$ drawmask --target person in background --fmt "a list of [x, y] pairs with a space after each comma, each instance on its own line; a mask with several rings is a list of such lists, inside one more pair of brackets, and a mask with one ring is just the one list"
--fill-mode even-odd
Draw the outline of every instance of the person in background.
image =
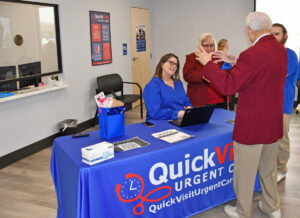
[[229, 44], [228, 40], [223, 38], [224, 39], [219, 40], [218, 45], [218, 50], [225, 51], [223, 52], [228, 52], [229, 48]]
[[147, 111], [146, 120], [173, 120], [177, 118], [182, 118], [185, 112], [185, 109], [193, 107], [188, 97], [185, 92], [183, 85], [179, 77], [179, 71], [180, 65], [179, 60], [177, 56], [171, 53], [170, 53], [163, 56], [160, 60], [156, 68], [155, 74], [150, 82], [146, 85], [144, 89], [143, 96], [145, 103]]
[[[286, 47], [288, 58], [288, 68], [285, 81], [284, 94], [284, 101], [283, 108], [284, 112], [283, 117], [283, 127], [284, 133], [283, 137], [279, 141], [279, 150], [277, 160], [277, 183], [285, 179], [287, 171], [287, 164], [290, 154], [290, 142], [288, 132], [289, 134], [289, 129], [290, 121], [292, 116], [296, 85], [298, 73], [298, 59], [296, 53], [292, 50]], [[278, 41], [284, 46], [288, 38], [287, 31], [283, 24], [276, 23], [272, 25], [271, 32]]]
[[234, 147], [234, 164], [233, 183], [234, 189], [237, 199], [237, 206], [225, 205], [224, 210], [228, 217], [241, 218], [248, 218], [252, 217], [252, 202], [254, 185], [257, 172], [258, 170], [260, 183], [262, 191], [262, 197], [258, 204], [259, 208], [270, 217], [275, 218], [281, 218], [280, 201], [276, 180], [277, 170], [278, 140], [283, 136], [283, 112], [284, 90], [285, 79], [287, 70], [287, 51], [275, 38], [271, 33], [272, 22], [269, 16], [262, 12], [250, 12], [246, 19], [246, 25], [248, 37], [253, 45], [241, 53], [238, 59], [227, 53], [220, 51], [214, 53], [214, 58], [230, 63], [234, 65], [229, 74], [223, 71], [211, 61], [211, 54], [207, 53], [204, 48], [200, 48], [196, 51], [197, 59], [204, 65], [203, 72], [203, 76], [211, 82], [211, 85], [218, 89], [223, 95], [231, 95], [237, 92], [239, 96], [233, 133]]
[[[207, 105], [215, 104], [215, 108], [222, 108], [226, 109], [227, 107], [226, 101], [226, 97], [210, 85], [209, 81], [202, 78], [203, 73], [202, 70], [204, 66], [198, 61], [196, 60], [196, 56], [194, 52], [186, 56], [186, 61], [183, 68], [183, 74], [184, 80], [188, 83], [187, 88], [187, 94], [190, 99], [193, 106], [196, 107]], [[215, 51], [215, 41], [214, 36], [210, 33], [203, 33], [198, 40], [198, 44], [197, 47], [202, 46], [207, 53], [211, 53]], [[222, 64], [220, 62], [220, 67]]]
[[[229, 44], [228, 40], [223, 38], [224, 39], [219, 40], [218, 45], [218, 51], [225, 51], [223, 52], [227, 53], [229, 49]], [[231, 95], [233, 96], [226, 96], [227, 106], [227, 110], [234, 110], [235, 98], [235, 94]], [[230, 70], [232, 66], [231, 65], [230, 63], [227, 63], [225, 61], [221, 67], [222, 70]]]

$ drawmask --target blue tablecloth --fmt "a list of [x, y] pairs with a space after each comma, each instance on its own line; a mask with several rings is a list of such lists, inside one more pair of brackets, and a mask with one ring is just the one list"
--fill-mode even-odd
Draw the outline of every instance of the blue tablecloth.
[[[235, 118], [235, 113], [216, 108], [209, 123], [186, 127], [177, 129], [188, 134], [195, 135], [195, 137], [187, 140], [171, 144], [155, 138], [151, 134], [165, 130], [178, 128], [164, 121], [153, 121], [155, 127], [147, 127], [139, 123], [126, 126], [125, 135], [106, 141], [114, 142], [131, 138], [137, 136], [151, 144], [148, 146], [123, 152], [115, 153], [115, 158], [90, 166], [81, 161], [81, 148], [103, 141], [98, 131], [90, 132], [90, 136], [81, 138], [74, 138], [67, 136], [58, 138], [54, 141], [51, 165], [51, 171], [56, 190], [58, 203], [57, 217], [69, 218], [132, 217], [187, 217], [216, 206], [235, 198], [233, 190], [233, 150], [232, 135], [233, 125], [224, 122]], [[255, 190], [259, 190], [259, 183], [256, 182]]]

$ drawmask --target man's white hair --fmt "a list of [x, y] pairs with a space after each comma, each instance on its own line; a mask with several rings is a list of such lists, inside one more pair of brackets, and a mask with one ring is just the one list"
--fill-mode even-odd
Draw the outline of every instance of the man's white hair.
[[246, 19], [246, 27], [249, 28], [255, 32], [257, 32], [265, 30], [270, 31], [272, 26], [272, 22], [270, 18], [266, 13], [262, 12], [253, 12], [249, 13]]

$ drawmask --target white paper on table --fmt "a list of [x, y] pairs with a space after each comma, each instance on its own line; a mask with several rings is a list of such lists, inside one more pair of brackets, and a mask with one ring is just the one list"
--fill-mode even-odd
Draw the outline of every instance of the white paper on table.
[[169, 143], [173, 143], [184, 140], [189, 138], [194, 137], [194, 135], [190, 135], [183, 132], [179, 131], [175, 129], [171, 129], [156, 133], [154, 133], [152, 135], [153, 137], [158, 138], [165, 141]]
[[124, 151], [125, 151], [141, 147], [140, 145], [134, 142], [125, 142], [127, 143], [119, 144], [116, 146], [118, 147]]

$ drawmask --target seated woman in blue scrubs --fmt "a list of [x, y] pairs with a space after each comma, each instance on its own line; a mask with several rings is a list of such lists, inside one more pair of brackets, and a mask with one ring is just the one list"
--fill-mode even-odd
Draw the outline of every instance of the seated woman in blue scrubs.
[[192, 107], [192, 105], [188, 97], [185, 92], [183, 85], [179, 77], [179, 60], [177, 56], [170, 53], [163, 56], [157, 65], [155, 73], [151, 81], [146, 85], [144, 89], [143, 96], [145, 103], [147, 109], [146, 120], [173, 120], [177, 118], [182, 118], [185, 112], [185, 109]]

